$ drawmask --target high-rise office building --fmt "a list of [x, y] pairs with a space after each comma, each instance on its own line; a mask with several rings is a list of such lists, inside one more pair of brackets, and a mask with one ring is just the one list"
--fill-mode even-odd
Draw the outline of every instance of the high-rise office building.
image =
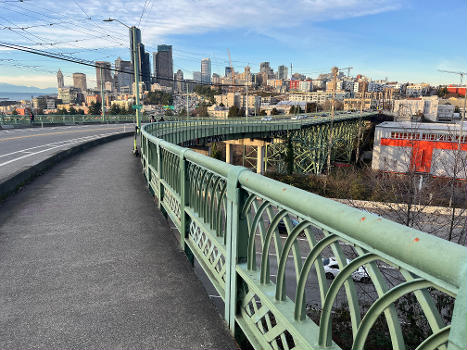
[[172, 47], [171, 45], [158, 45], [158, 52], [153, 52], [153, 68], [156, 82], [161, 85], [164, 86], [172, 87], [173, 70]]
[[281, 80], [287, 80], [288, 78], [288, 67], [284, 65], [280, 65], [278, 68], [278, 79]]
[[226, 66], [225, 69], [225, 77], [231, 77], [232, 75], [232, 71], [233, 71], [232, 67], [228, 66]]
[[[97, 61], [95, 62], [96, 68], [96, 73], [97, 89], [101, 89], [101, 84], [105, 85], [106, 82], [110, 82], [113, 83], [113, 81], [111, 71], [111, 63], [109, 62], [101, 61]], [[103, 83], [101, 80], [101, 69], [102, 71], [102, 77]]]
[[85, 93], [87, 89], [86, 76], [84, 73], [73, 73], [73, 86], [81, 90], [81, 92]]
[[132, 84], [133, 80], [133, 68], [131, 65], [131, 61], [124, 61], [119, 56], [115, 62], [115, 72], [114, 77], [115, 89], [120, 93], [122, 88], [127, 87], [127, 91], [131, 89]]
[[201, 82], [207, 84], [211, 83], [211, 60], [208, 58], [206, 58], [201, 60]]
[[[144, 82], [145, 88], [150, 91], [151, 77], [151, 73], [149, 53], [145, 52], [145, 48], [141, 41], [141, 32], [139, 28], [135, 28], [135, 40], [136, 54], [138, 58], [138, 65], [140, 76], [139, 74], [140, 81]], [[133, 27], [129, 29], [130, 44], [131, 62], [133, 68], [134, 66], [133, 43]]]
[[193, 78], [194, 82], [199, 83], [201, 82], [201, 72], [197, 71], [199, 72], [193, 72]]
[[262, 73], [264, 72], [269, 73], [270, 69], [271, 69], [270, 66], [270, 62], [261, 62], [260, 65], [260, 72]]
[[62, 73], [60, 69], [59, 69], [57, 73], [57, 82], [59, 90], [60, 88], [64, 88], [64, 78]]
[[181, 92], [185, 91], [184, 90], [184, 77], [183, 73], [180, 69], [174, 74], [175, 86], [176, 91]]

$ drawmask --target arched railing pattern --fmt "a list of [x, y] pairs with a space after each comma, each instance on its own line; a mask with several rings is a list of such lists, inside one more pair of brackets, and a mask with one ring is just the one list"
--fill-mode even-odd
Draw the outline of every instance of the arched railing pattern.
[[267, 178], [241, 167], [230, 165], [179, 146], [192, 140], [209, 137], [229, 138], [301, 130], [311, 123], [328, 123], [324, 120], [275, 122], [243, 121], [186, 121], [152, 124], [142, 127], [142, 161], [149, 186], [159, 201], [159, 207], [175, 224], [180, 234], [180, 244], [190, 259], [196, 259], [225, 303], [225, 320], [233, 333], [241, 331], [256, 349], [368, 349], [440, 349], [455, 350], [467, 348], [466, 308], [467, 298], [467, 248], [450, 242]]

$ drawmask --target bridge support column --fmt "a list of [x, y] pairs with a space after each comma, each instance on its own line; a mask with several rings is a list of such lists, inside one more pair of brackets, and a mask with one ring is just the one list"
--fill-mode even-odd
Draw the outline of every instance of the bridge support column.
[[265, 150], [265, 146], [261, 145], [262, 146], [258, 146], [257, 151], [257, 157], [256, 172], [259, 174], [264, 174], [264, 164]]
[[232, 145], [229, 143], [225, 143], [226, 149], [226, 163], [231, 164], [232, 164], [232, 148], [231, 150]]

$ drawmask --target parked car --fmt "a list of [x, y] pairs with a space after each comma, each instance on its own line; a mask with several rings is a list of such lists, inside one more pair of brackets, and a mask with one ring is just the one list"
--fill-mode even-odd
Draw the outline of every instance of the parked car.
[[[339, 266], [337, 260], [333, 257], [329, 257], [331, 258], [326, 258], [322, 260], [326, 278], [331, 280], [335, 278], [340, 271]], [[358, 282], [367, 283], [371, 281], [370, 277], [366, 270], [362, 265], [357, 270], [353, 272], [351, 276], [353, 280]], [[348, 258], [347, 263], [351, 262]]]
[[291, 116], [291, 120], [300, 120], [305, 119], [308, 117], [305, 115], [296, 115], [292, 117]]
[[274, 119], [272, 117], [266, 116], [262, 118], [261, 117], [261, 121], [271, 121]]
[[321, 114], [321, 117], [326, 117], [327, 115], [328, 114], [325, 113]]

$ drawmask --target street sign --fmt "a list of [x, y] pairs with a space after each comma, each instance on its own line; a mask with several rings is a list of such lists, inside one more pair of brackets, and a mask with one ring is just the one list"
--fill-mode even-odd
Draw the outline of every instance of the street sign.
[[136, 110], [137, 109], [142, 109], [143, 106], [141, 105], [133, 105], [132, 108]]
[[167, 110], [170, 110], [168, 109], [173, 110], [175, 109], [173, 105], [164, 105], [163, 108]]

